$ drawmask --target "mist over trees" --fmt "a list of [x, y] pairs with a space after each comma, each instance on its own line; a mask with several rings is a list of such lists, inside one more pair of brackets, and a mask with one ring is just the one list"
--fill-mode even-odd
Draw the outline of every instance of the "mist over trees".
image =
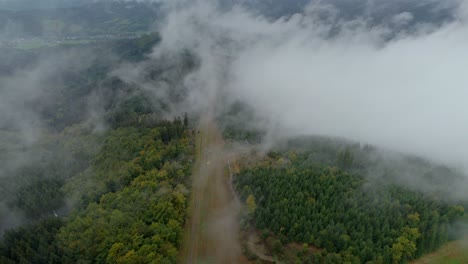
[[[180, 100], [183, 90], [174, 89], [163, 97], [135, 82], [126, 82], [111, 73], [124, 65], [141, 62], [159, 40], [159, 36], [155, 34], [132, 40], [111, 41], [99, 44], [62, 46], [4, 53], [0, 76], [2, 86], [0, 90], [3, 111], [0, 117], [1, 196], [0, 227], [2, 240], [0, 247], [1, 263], [63, 263], [80, 261], [123, 262], [145, 263], [156, 260], [175, 262], [181, 241], [189, 191], [193, 144], [187, 116], [171, 117], [172, 107]], [[142, 76], [146, 81], [164, 90], [164, 83], [172, 82], [172, 88], [176, 87], [177, 79], [169, 79], [171, 70], [183, 75], [183, 68], [191, 65], [179, 60], [179, 66], [161, 71], [166, 65], [149, 65]], [[103, 232], [101, 237], [95, 237], [98, 232]], [[106, 219], [118, 222], [106, 223]], [[95, 219], [103, 221], [101, 226]], [[82, 250], [90, 250], [85, 255]]]
[[[243, 225], [243, 232], [257, 232], [269, 253], [288, 263], [406, 263], [433, 251], [453, 240], [461, 238], [466, 219], [468, 177], [464, 166], [466, 149], [465, 66], [466, 15], [461, 2], [417, 1], [313, 1], [109, 1], [91, 2], [65, 1], [59, 10], [44, 4], [41, 8], [26, 8], [18, 4], [0, 12], [0, 42], [6, 38], [59, 38], [74, 35], [83, 37], [87, 41], [75, 42], [0, 46], [0, 263], [175, 263], [179, 261], [192, 191], [191, 176], [195, 162], [196, 137], [200, 137], [198, 118], [207, 114], [221, 128], [236, 167], [233, 186], [245, 209], [239, 220]], [[95, 40], [91, 39], [102, 34], [118, 36]], [[156, 26], [159, 32], [147, 33]]]
[[[246, 165], [235, 178], [237, 189], [247, 206], [251, 219], [251, 223], [262, 232], [265, 242], [278, 257], [284, 258], [282, 250], [275, 248], [275, 244], [285, 245], [292, 242], [311, 245], [322, 249], [312, 254], [306, 251], [297, 255], [297, 261], [305, 263], [404, 263], [437, 249], [449, 241], [461, 237], [449, 237], [454, 223], [464, 215], [463, 203], [467, 200], [452, 200], [439, 193], [414, 191], [404, 186], [401, 181], [390, 181], [390, 174], [387, 179], [379, 178], [379, 182], [372, 182], [372, 176], [363, 176], [364, 171], [376, 164], [354, 160], [352, 152], [347, 148], [337, 152], [332, 141], [322, 138], [321, 142], [313, 141], [321, 145], [321, 150], [317, 152], [311, 149], [297, 153], [294, 149], [284, 152], [270, 152], [267, 157], [255, 163]], [[443, 173], [432, 176], [444, 181], [450, 181], [450, 175]], [[285, 258], [288, 264], [294, 260]], [[458, 177], [453, 174], [452, 179]], [[256, 205], [252, 206], [254, 200]]]

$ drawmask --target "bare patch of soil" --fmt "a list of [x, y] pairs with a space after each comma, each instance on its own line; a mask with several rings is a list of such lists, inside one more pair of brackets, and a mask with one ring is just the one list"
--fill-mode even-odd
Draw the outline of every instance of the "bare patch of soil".
[[221, 133], [211, 120], [202, 120], [197, 138], [197, 163], [194, 170], [192, 191], [189, 217], [186, 227], [186, 235], [182, 252], [181, 263], [216, 263], [237, 264], [248, 263], [241, 250], [237, 215], [241, 207], [233, 195], [230, 185], [230, 176], [226, 169], [228, 162], [223, 139]]

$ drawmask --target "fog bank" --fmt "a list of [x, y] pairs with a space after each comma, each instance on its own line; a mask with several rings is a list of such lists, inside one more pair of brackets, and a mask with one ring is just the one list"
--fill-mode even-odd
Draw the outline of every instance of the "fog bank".
[[215, 98], [222, 97], [220, 109], [237, 100], [245, 101], [276, 129], [270, 132], [283, 136], [293, 136], [307, 134], [318, 134], [347, 138], [403, 152], [421, 155], [435, 160], [463, 166], [468, 155], [468, 107], [465, 102], [468, 97], [468, 78], [465, 73], [468, 59], [468, 51], [465, 46], [468, 40], [466, 3], [461, 1], [453, 13], [454, 20], [441, 24], [420, 23], [413, 21], [412, 30], [404, 26], [414, 18], [413, 14], [404, 10], [405, 3], [401, 3], [403, 11], [394, 15], [390, 22], [375, 24], [366, 16], [357, 17], [350, 20], [340, 19], [343, 11], [330, 6], [313, 3], [307, 6], [302, 13], [274, 20], [237, 6], [227, 11], [214, 1], [192, 1], [174, 9], [161, 29], [163, 41], [155, 50], [153, 59], [187, 50], [193, 51], [200, 61], [200, 68], [185, 80], [191, 91], [188, 103], [198, 109], [211, 105]]

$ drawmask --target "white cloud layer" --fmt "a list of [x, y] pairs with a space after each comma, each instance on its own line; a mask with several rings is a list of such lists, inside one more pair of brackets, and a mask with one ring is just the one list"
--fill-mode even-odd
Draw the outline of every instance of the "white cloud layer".
[[[364, 19], [349, 21], [330, 20], [317, 18], [323, 11], [323, 6], [309, 6], [305, 14], [272, 21], [239, 8], [224, 12], [219, 11], [215, 1], [197, 1], [174, 11], [162, 31], [163, 42], [155, 52], [154, 57], [186, 49], [194, 51], [201, 60], [201, 67], [185, 81], [192, 91], [190, 103], [200, 108], [212, 103], [221, 90], [231, 98], [245, 101], [287, 135], [316, 134], [330, 135], [357, 140], [404, 152], [412, 153], [462, 166], [468, 162], [468, 48], [468, 31], [466, 5], [462, 1], [455, 21], [437, 27], [422, 25], [410, 33], [404, 30], [394, 31], [391, 25], [369, 26]], [[411, 13], [406, 12], [396, 15], [392, 22], [402, 26], [414, 19]]]

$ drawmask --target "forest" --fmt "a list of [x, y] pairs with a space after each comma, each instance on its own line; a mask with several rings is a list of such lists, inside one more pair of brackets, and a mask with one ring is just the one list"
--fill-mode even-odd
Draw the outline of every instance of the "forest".
[[[3, 113], [0, 124], [0, 199], [0, 263], [177, 263], [187, 211], [187, 201], [190, 194], [190, 177], [194, 160], [194, 141], [187, 114], [173, 117], [166, 116], [171, 104], [178, 101], [183, 90], [175, 89], [165, 98], [154, 99], [154, 95], [135, 84], [125, 82], [111, 74], [119, 65], [141, 61], [160, 38], [155, 33], [134, 40], [112, 41], [95, 45], [75, 45], [2, 53], [0, 80], [7, 84], [25, 72], [37, 71], [46, 72], [29, 91], [28, 83], [16, 90], [19, 94], [7, 93], [9, 86], [0, 88], [6, 100], [29, 100], [15, 112]], [[152, 64], [148, 73], [148, 83], [162, 84], [160, 66]], [[26, 139], [19, 117], [25, 122], [35, 120], [30, 129], [37, 132], [37, 138]], [[53, 62], [66, 65], [47, 73], [42, 64], [50, 58], [59, 58]], [[93, 55], [83, 60], [66, 54]], [[165, 70], [164, 80], [168, 83], [171, 70]], [[187, 66], [173, 67], [180, 75]], [[32, 95], [23, 99], [22, 89]]]
[[[176, 263], [178, 249], [180, 245], [185, 218], [192, 157], [194, 148], [189, 131], [179, 118], [172, 122], [156, 123], [150, 126], [145, 124], [140, 127], [121, 127], [108, 131], [103, 137], [104, 142], [101, 150], [91, 159], [89, 167], [68, 179], [62, 179], [62, 186], [56, 177], [49, 180], [40, 178], [19, 193], [16, 202], [18, 207], [25, 210], [34, 219], [41, 215], [40, 219], [16, 230], [5, 232], [1, 249], [3, 263], [75, 263], [79, 261], [86, 263]], [[70, 202], [75, 204], [69, 215], [63, 217], [56, 215], [65, 202]], [[73, 196], [73, 201], [64, 201], [64, 193]], [[44, 214], [47, 209], [57, 209], [55, 214]]]
[[[331, 153], [335, 153], [335, 159], [329, 159], [333, 155], [320, 155], [330, 161], [328, 167], [323, 161], [317, 164], [317, 152], [295, 150], [270, 152], [268, 156], [256, 162], [247, 163], [235, 178], [235, 183], [240, 196], [250, 210], [247, 216], [247, 224], [259, 229], [266, 244], [278, 258], [288, 259], [287, 263], [297, 262], [302, 263], [404, 263], [433, 251], [443, 245], [449, 240], [457, 238], [451, 230], [453, 224], [464, 215], [464, 207], [460, 202], [444, 199], [434, 193], [425, 193], [413, 190], [400, 184], [374, 182], [358, 170], [352, 170], [354, 155], [349, 149], [334, 152], [335, 148], [329, 143], [338, 141], [321, 139], [322, 143], [313, 145], [320, 145]], [[304, 245], [303, 250], [299, 250], [293, 258], [285, 256], [283, 249], [289, 242]], [[317, 250], [308, 250], [311, 245]]]
[[[132, 39], [109, 40], [88, 44], [71, 44], [30, 49], [0, 48], [0, 263], [178, 263], [189, 209], [193, 170], [197, 168], [195, 137], [201, 132], [197, 127], [200, 113], [185, 112], [194, 94], [189, 94], [187, 81], [198, 82], [196, 72], [203, 61], [187, 50], [157, 59], [152, 57], [153, 49], [163, 40], [157, 32]], [[468, 205], [461, 197], [466, 193], [465, 175], [456, 169], [415, 156], [380, 149], [374, 146], [323, 136], [313, 136], [279, 139], [265, 150], [264, 142], [270, 140], [262, 119], [251, 105], [225, 96], [215, 108], [214, 123], [221, 128], [226, 144], [215, 150], [199, 150], [205, 155], [217, 151], [230, 158], [225, 152], [237, 152], [236, 146], [248, 153], [234, 161], [237, 172], [233, 175], [234, 193], [239, 195], [243, 208], [239, 221], [243, 232], [258, 233], [271, 256], [284, 263], [345, 263], [388, 264], [407, 263], [431, 252], [464, 235], [456, 229], [461, 221], [466, 221], [465, 209]], [[142, 33], [148, 26], [155, 11], [136, 4], [133, 11], [121, 2], [105, 17], [93, 12], [93, 5], [64, 9], [68, 12], [42, 11], [31, 17], [29, 11], [2, 11], [26, 24], [24, 35], [33, 36], [45, 34], [68, 35], [71, 30], [80, 35], [98, 35], [108, 31], [116, 34], [129, 31]], [[253, 262], [259, 259], [245, 246], [243, 253]], [[89, 21], [75, 21], [80, 11], [88, 14]], [[97, 28], [89, 27], [87, 23], [102, 25]], [[280, 10], [272, 10], [272, 17]]]

